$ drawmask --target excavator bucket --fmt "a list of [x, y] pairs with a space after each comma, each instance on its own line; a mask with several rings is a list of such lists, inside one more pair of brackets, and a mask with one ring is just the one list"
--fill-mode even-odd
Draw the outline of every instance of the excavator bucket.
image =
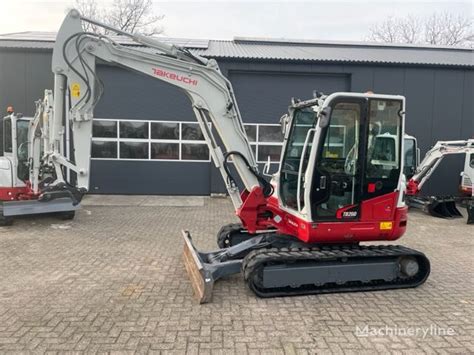
[[434, 217], [443, 218], [458, 218], [462, 216], [456, 205], [456, 199], [453, 197], [439, 197], [433, 196], [429, 197], [415, 196], [407, 199], [407, 203], [409, 207], [420, 209]]
[[184, 245], [183, 254], [184, 264], [193, 288], [194, 294], [200, 304], [211, 302], [214, 283], [214, 280], [210, 271], [205, 268], [205, 264], [192, 243], [192, 239], [189, 232], [183, 230], [182, 233], [184, 241]]
[[426, 206], [428, 213], [433, 216], [443, 218], [455, 218], [462, 217], [462, 215], [458, 209], [457, 209], [455, 200], [452, 198], [433, 198], [431, 202]]

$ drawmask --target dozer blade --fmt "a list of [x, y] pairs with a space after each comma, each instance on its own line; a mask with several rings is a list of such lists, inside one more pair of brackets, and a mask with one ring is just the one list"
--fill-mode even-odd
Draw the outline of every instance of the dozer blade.
[[214, 281], [211, 271], [205, 268], [204, 263], [199, 254], [193, 245], [190, 233], [183, 230], [182, 233], [184, 241], [184, 245], [183, 256], [185, 267], [192, 285], [195, 297], [196, 297], [200, 304], [207, 303], [212, 300], [212, 296]]
[[260, 237], [253, 238], [250, 240], [245, 241], [234, 247], [221, 249], [211, 252], [199, 252], [194, 246], [192, 242], [192, 237], [188, 231], [182, 231], [184, 242], [183, 258], [187, 272], [189, 277], [196, 297], [201, 304], [211, 302], [214, 284], [217, 280], [223, 277], [235, 274], [240, 273], [242, 262], [242, 258], [238, 256], [244, 251], [259, 243]]

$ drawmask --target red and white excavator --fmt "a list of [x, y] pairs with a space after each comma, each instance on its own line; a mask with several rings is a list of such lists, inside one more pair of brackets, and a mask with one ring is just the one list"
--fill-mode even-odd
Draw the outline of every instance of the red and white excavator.
[[[20, 114], [14, 112], [13, 107], [8, 107], [8, 115], [2, 119], [2, 154], [0, 158], [0, 226], [11, 225], [14, 216], [50, 213], [56, 213], [63, 219], [73, 219], [84, 189], [77, 189], [67, 182], [65, 167], [73, 166], [65, 157], [64, 121], [55, 122], [53, 112], [53, 95], [51, 90], [45, 90], [45, 99], [36, 101], [36, 112], [33, 118], [24, 117]], [[65, 163], [55, 167], [56, 161]]]
[[[54, 47], [52, 68], [55, 75], [53, 125], [68, 121], [73, 133], [74, 161], [66, 161], [54, 146], [44, 153], [44, 161], [52, 167], [53, 179], [47, 184], [51, 193], [65, 190], [62, 169], [67, 167], [77, 174], [75, 185], [70, 180], [65, 184], [70, 194], [82, 194], [88, 182], [93, 109], [102, 94], [102, 85], [95, 69], [96, 59], [112, 63], [168, 83], [182, 89], [189, 98], [215, 164], [224, 178], [229, 195], [241, 224], [225, 226], [218, 235], [218, 242], [230, 246], [211, 252], [200, 252], [193, 246], [190, 233], [183, 231], [185, 264], [200, 302], [210, 302], [214, 282], [224, 276], [241, 272], [248, 285], [258, 296], [265, 297], [355, 291], [368, 291], [416, 287], [426, 280], [430, 271], [430, 264], [424, 253], [398, 245], [362, 245], [363, 242], [395, 241], [404, 234], [407, 226], [407, 207], [404, 201], [406, 189], [403, 172], [405, 100], [403, 96], [341, 92], [304, 101], [294, 100], [282, 120], [284, 143], [279, 170], [268, 183], [260, 173], [245, 131], [231, 84], [221, 73], [216, 62], [196, 55], [182, 48], [139, 35], [131, 34], [83, 17], [75, 10], [71, 10], [62, 24]], [[84, 20], [129, 38], [140, 46], [124, 46], [103, 35], [83, 31], [81, 24]], [[231, 162], [243, 185], [243, 190], [239, 187]], [[392, 144], [378, 137], [390, 134]], [[223, 145], [219, 145], [214, 129]]]

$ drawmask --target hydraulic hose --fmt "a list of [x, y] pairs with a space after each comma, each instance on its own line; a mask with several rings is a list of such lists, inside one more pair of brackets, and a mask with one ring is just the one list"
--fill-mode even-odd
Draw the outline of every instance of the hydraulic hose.
[[236, 184], [235, 180], [230, 171], [228, 164], [228, 157], [235, 155], [239, 156], [244, 162], [248, 169], [252, 172], [259, 182], [259, 183], [262, 188], [263, 193], [265, 197], [269, 197], [273, 194], [274, 190], [273, 186], [258, 173], [255, 168], [251, 166], [246, 157], [241, 153], [237, 151], [231, 151], [224, 154], [224, 162], [223, 166], [228, 178], [232, 183]]

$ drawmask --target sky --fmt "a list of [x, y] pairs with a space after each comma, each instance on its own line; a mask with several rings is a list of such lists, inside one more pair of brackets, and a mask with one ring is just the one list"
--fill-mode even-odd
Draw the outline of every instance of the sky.
[[[292, 39], [347, 40], [359, 41], [367, 38], [370, 26], [390, 16], [416, 15], [421, 16], [435, 12], [448, 11], [454, 13], [474, 16], [474, 4], [473, 0], [463, 1], [440, 0], [436, 1], [382, 0], [362, 1], [353, 0], [335, 1], [251, 1], [247, 0], [235, 1], [214, 0], [210, 1], [193, 1], [176, 0], [172, 1], [153, 1], [154, 11], [165, 16], [161, 22], [165, 36], [183, 38], [220, 39], [231, 39], [235, 37], [263, 37]], [[0, 0], [0, 12], [3, 16], [0, 22], [0, 34], [27, 31], [57, 31], [68, 8], [72, 7], [74, 0]], [[110, 6], [111, 0], [97, 0], [101, 5]]]

